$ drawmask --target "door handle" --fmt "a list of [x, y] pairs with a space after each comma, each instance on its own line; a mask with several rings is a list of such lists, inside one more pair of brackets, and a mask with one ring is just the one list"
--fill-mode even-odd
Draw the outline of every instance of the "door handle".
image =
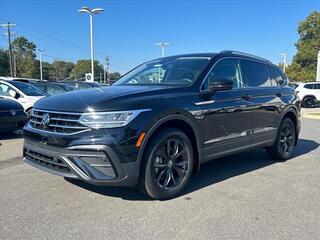
[[276, 95], [278, 97], [282, 97], [282, 93], [281, 92], [277, 92]]
[[246, 94], [241, 97], [241, 98], [246, 101], [250, 100], [252, 97], [252, 95], [248, 94]]

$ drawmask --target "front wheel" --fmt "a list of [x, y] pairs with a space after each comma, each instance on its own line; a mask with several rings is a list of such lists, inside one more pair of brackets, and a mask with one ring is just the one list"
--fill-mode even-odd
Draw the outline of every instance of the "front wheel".
[[267, 149], [268, 152], [271, 157], [276, 160], [280, 161], [284, 161], [288, 159], [289, 159], [292, 154], [294, 148], [296, 136], [296, 130], [295, 126], [293, 122], [290, 118], [286, 118], [282, 120], [282, 121], [279, 128], [277, 137], [275, 142], [273, 146], [272, 147]]
[[162, 200], [175, 197], [180, 194], [187, 185], [192, 174], [194, 160], [192, 144], [187, 136], [181, 131], [177, 129], [172, 128], [168, 129], [164, 129], [154, 136], [148, 145], [144, 159], [144, 165], [142, 171], [142, 175], [140, 179], [140, 188], [144, 193], [152, 198]]

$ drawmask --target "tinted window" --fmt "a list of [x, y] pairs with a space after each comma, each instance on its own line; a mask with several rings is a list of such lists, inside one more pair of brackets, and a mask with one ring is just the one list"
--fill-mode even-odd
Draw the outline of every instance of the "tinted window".
[[45, 92], [45, 84], [31, 84], [34, 86], [40, 89], [40, 90]]
[[303, 87], [309, 89], [313, 89], [314, 87], [313, 88], [314, 84], [307, 84]]
[[279, 69], [278, 69], [274, 67], [270, 67], [271, 72], [273, 77], [280, 86], [284, 84], [285, 82], [285, 80], [282, 75]]
[[53, 95], [66, 92], [66, 90], [61, 87], [61, 86], [49, 84], [47, 87], [47, 93], [51, 95]]
[[84, 83], [78, 83], [78, 88], [81, 89], [87, 89], [92, 87], [88, 84]]
[[249, 86], [254, 87], [270, 87], [272, 86], [271, 82], [270, 78], [271, 79], [269, 71], [267, 65], [258, 62], [247, 60], [241, 60], [241, 67], [244, 78]]
[[39, 89], [27, 83], [19, 82], [15, 81], [11, 81], [10, 83], [17, 88], [22, 92], [28, 96], [45, 96], [46, 94]]
[[239, 61], [235, 59], [225, 59], [227, 60], [222, 60], [216, 64], [208, 76], [205, 83], [205, 87], [207, 90], [211, 83], [212, 82], [219, 79], [226, 79], [230, 80], [234, 82], [234, 88], [238, 88], [243, 87], [243, 83], [241, 77], [239, 65]]
[[314, 89], [320, 89], [320, 84], [314, 84]]

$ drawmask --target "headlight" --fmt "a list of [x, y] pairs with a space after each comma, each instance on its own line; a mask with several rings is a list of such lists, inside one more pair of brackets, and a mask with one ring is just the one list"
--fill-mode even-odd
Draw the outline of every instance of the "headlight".
[[142, 110], [118, 111], [116, 112], [98, 112], [86, 113], [82, 114], [79, 120], [81, 124], [94, 128], [98, 129], [99, 128], [110, 128], [121, 127], [125, 126], [130, 122], [140, 113], [146, 111], [150, 111], [150, 109], [144, 109]]

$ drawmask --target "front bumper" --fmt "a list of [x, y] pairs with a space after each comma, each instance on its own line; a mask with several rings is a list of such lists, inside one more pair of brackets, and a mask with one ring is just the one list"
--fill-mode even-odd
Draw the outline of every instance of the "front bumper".
[[24, 161], [32, 166], [63, 177], [79, 179], [91, 184], [109, 186], [127, 186], [134, 187], [137, 183], [139, 170], [137, 162], [122, 163], [116, 153], [111, 148], [106, 145], [82, 145], [65, 148], [50, 146], [40, 142], [36, 142], [26, 139], [24, 145]]

